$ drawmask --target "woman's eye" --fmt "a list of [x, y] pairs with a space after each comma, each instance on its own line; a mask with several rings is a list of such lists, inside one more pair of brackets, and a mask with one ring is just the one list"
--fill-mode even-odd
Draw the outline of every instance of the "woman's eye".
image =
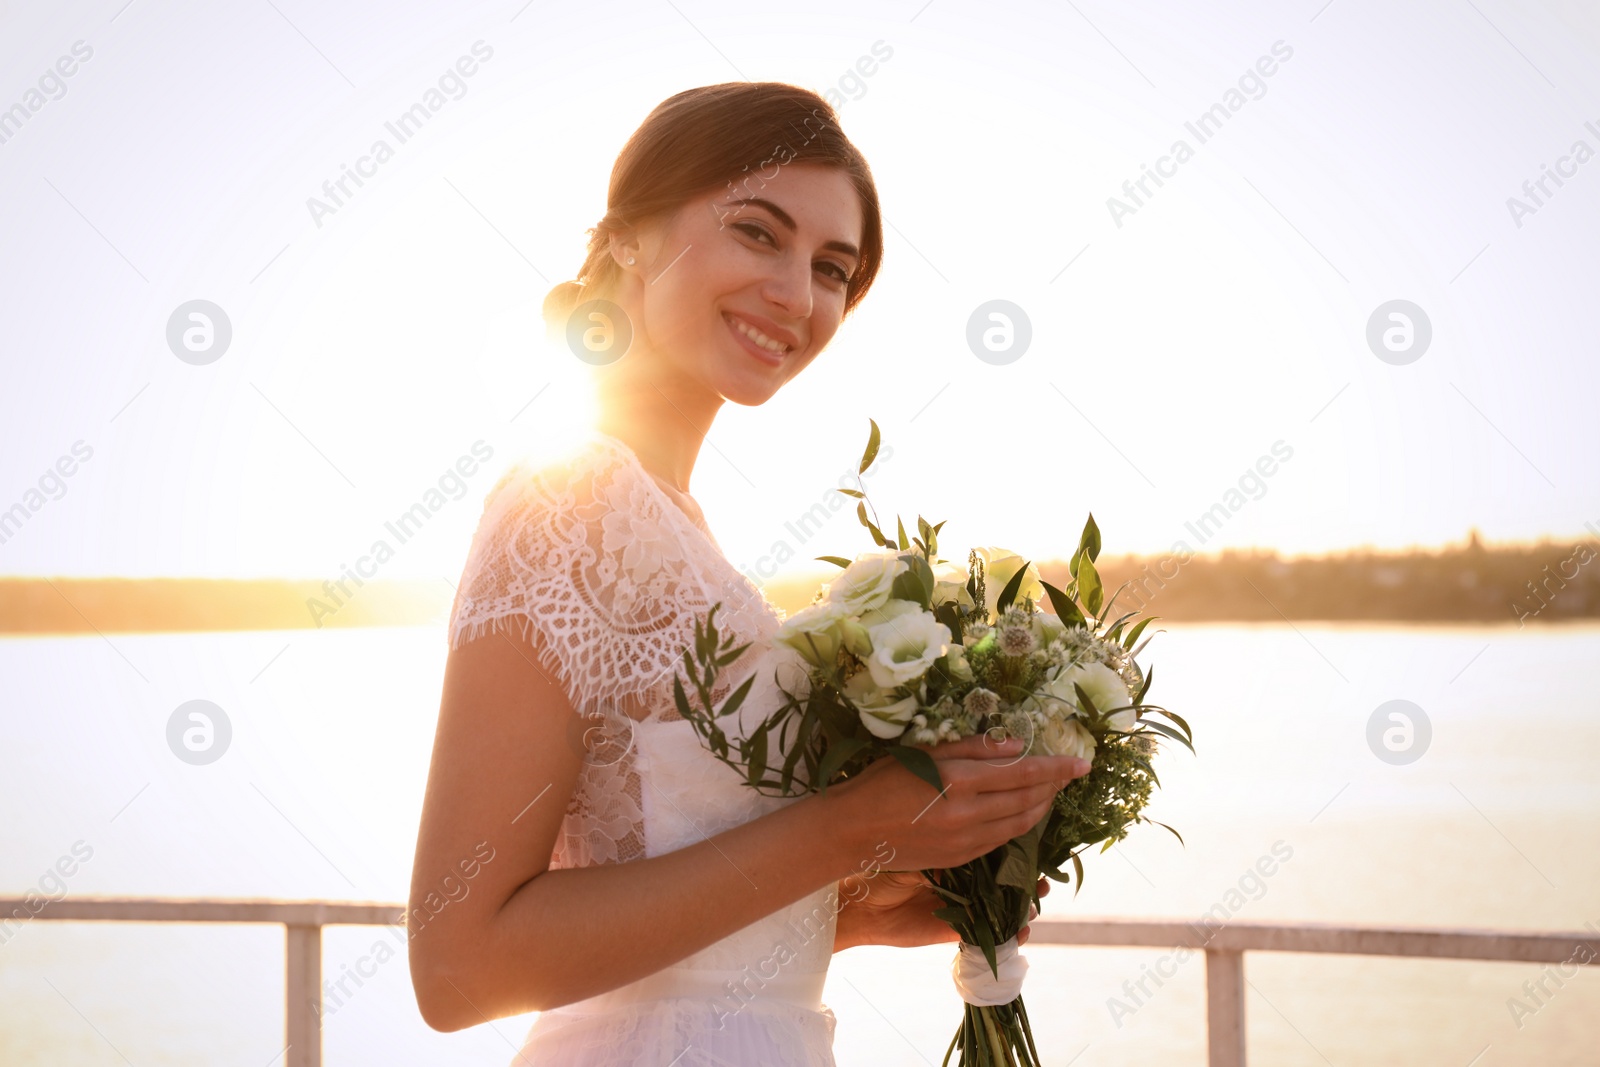
[[837, 264], [829, 262], [825, 262], [819, 265], [825, 268], [829, 268], [836, 273], [831, 274], [828, 276], [834, 278], [842, 284], [848, 285], [850, 279], [847, 271]]
[[743, 223], [739, 224], [735, 224], [735, 228], [748, 235], [754, 238], [768, 238], [770, 241], [770, 236], [764, 228], [754, 223]]

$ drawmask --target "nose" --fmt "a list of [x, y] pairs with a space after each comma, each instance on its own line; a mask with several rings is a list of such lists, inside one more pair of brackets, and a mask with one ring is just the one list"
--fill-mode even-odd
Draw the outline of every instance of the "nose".
[[786, 257], [782, 265], [767, 277], [762, 287], [763, 298], [792, 319], [805, 319], [811, 315], [813, 303], [810, 262], [796, 257]]

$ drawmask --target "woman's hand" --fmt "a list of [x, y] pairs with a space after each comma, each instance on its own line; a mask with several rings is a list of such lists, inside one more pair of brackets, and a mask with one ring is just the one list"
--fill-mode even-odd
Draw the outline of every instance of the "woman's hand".
[[1090, 762], [1070, 756], [1024, 755], [1025, 745], [1016, 737], [997, 742], [983, 733], [931, 746], [916, 745], [936, 762], [944, 790], [939, 790], [891, 757], [870, 762], [860, 773], [831, 787], [815, 800], [833, 810], [827, 821], [839, 828], [850, 853], [859, 855], [887, 847], [899, 868], [916, 870], [958, 867], [1028, 832], [1046, 816], [1057, 793], [1072, 780], [1088, 772]]
[[[952, 927], [931, 913], [944, 904], [919, 871], [879, 871], [875, 874], [850, 875], [840, 881], [838, 889], [843, 904], [838, 915], [835, 952], [858, 945], [870, 944], [911, 947], [959, 941], [959, 936]], [[1050, 891], [1049, 879], [1040, 877], [1037, 894], [1042, 897]], [[1025, 924], [1018, 936], [1018, 945], [1025, 944], [1030, 933]], [[1030, 918], [1037, 916], [1037, 909], [1030, 904]]]

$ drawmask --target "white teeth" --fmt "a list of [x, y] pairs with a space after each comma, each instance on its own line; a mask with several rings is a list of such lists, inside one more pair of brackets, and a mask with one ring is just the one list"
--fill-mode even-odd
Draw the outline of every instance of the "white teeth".
[[730, 320], [740, 332], [754, 341], [757, 345], [779, 354], [785, 353], [791, 349], [789, 345], [771, 338], [738, 318], [730, 316]]

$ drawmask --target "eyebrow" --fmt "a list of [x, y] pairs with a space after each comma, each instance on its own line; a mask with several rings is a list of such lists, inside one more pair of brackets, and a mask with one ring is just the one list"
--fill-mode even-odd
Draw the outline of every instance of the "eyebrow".
[[[791, 216], [775, 203], [761, 197], [749, 197], [733, 200], [728, 203], [741, 205], [752, 204], [764, 208], [791, 232], [797, 231], [797, 225]], [[831, 240], [821, 245], [825, 249], [840, 252], [850, 256], [859, 262], [861, 258], [860, 253], [856, 246], [847, 242]]]

